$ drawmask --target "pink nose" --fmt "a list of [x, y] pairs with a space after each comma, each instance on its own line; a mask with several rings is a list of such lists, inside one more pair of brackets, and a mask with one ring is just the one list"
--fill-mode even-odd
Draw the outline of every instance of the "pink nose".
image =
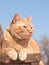
[[32, 32], [29, 33], [32, 34]]

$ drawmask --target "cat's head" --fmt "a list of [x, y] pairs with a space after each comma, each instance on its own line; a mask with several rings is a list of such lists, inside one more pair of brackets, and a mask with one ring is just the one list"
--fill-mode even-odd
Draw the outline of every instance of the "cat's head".
[[31, 17], [26, 18], [22, 18], [18, 15], [20, 14], [15, 14], [15, 15], [11, 23], [10, 28], [11, 34], [16, 37], [22, 39], [29, 39], [31, 36], [34, 29], [33, 26], [30, 21], [31, 19]]

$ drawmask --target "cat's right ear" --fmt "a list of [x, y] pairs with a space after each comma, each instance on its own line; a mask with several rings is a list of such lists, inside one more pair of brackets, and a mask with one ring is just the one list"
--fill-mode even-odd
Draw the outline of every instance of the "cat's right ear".
[[11, 23], [11, 24], [15, 24], [19, 19], [20, 21], [20, 15], [19, 14], [15, 14], [13, 19]]

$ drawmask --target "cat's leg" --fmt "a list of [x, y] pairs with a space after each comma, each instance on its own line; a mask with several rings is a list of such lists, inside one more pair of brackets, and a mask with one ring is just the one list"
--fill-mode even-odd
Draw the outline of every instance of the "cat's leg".
[[17, 60], [18, 54], [16, 50], [12, 48], [11, 48], [9, 49], [8, 49], [6, 53], [9, 57], [11, 60]]
[[27, 52], [25, 48], [24, 47], [21, 51], [20, 49], [19, 56], [19, 60], [23, 61], [27, 59]]
[[33, 52], [32, 48], [22, 48], [24, 49], [20, 50], [19, 54], [19, 58], [22, 62], [23, 61], [27, 59], [27, 55], [30, 54], [34, 53]]

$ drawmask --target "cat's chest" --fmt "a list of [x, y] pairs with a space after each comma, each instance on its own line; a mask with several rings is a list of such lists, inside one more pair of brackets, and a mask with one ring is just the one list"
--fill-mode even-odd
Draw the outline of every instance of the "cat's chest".
[[24, 43], [24, 42], [23, 40], [21, 44], [15, 41], [7, 31], [5, 34], [5, 39], [8, 43], [9, 46], [15, 48], [17, 50], [19, 50], [23, 48], [30, 49], [31, 49], [31, 43], [30, 45], [31, 41], [30, 39], [28, 42], [29, 43]]

